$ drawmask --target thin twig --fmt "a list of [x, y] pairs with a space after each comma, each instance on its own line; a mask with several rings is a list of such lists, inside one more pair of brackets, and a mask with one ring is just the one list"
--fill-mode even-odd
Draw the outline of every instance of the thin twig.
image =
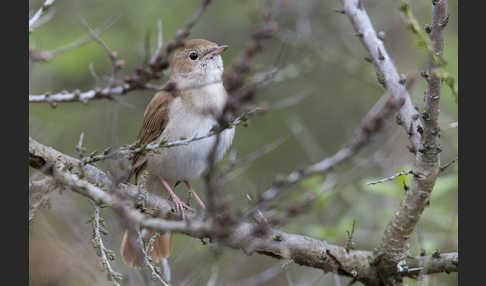
[[[89, 36], [90, 35], [85, 35], [70, 43], [50, 51], [43, 51], [37, 52], [35, 48], [29, 47], [29, 55], [32, 60], [38, 62], [47, 62], [51, 60], [55, 57], [62, 54], [72, 51], [80, 47], [93, 41], [93, 37]], [[94, 33], [99, 37], [106, 31], [120, 18], [120, 14], [109, 18], [102, 26], [94, 30]]]
[[123, 95], [130, 91], [146, 88], [146, 84], [151, 80], [160, 78], [159, 73], [169, 67], [169, 56], [173, 51], [183, 45], [184, 39], [188, 37], [191, 29], [202, 15], [211, 1], [207, 0], [203, 0], [201, 7], [193, 16], [184, 29], [177, 31], [174, 39], [167, 44], [163, 52], [158, 55], [155, 60], [147, 66], [137, 68], [133, 74], [124, 78], [124, 84], [105, 88], [97, 88], [83, 92], [76, 90], [72, 92], [64, 92], [52, 94], [48, 93], [37, 95], [29, 95], [29, 103], [48, 103], [55, 108], [57, 102], [79, 102], [86, 103], [90, 100], [97, 99], [106, 99], [113, 100], [115, 95]]
[[158, 33], [158, 38], [157, 47], [151, 59], [151, 62], [155, 61], [155, 60], [159, 54], [161, 49], [163, 45], [163, 34], [162, 25], [162, 21], [160, 18], [157, 23]]
[[255, 108], [233, 119], [225, 128], [221, 129], [213, 129], [204, 135], [167, 142], [152, 143], [144, 146], [139, 146], [137, 142], [121, 148], [117, 152], [112, 152], [110, 147], [106, 148], [102, 153], [94, 152], [82, 159], [84, 164], [91, 164], [100, 161], [112, 158], [119, 156], [129, 156], [133, 154], [140, 153], [138, 154], [146, 153], [152, 151], [157, 151], [162, 148], [171, 148], [179, 146], [183, 146], [188, 145], [194, 142], [202, 140], [216, 135], [220, 133], [229, 128], [237, 126], [245, 122], [248, 117], [257, 114], [260, 110], [260, 108]]
[[458, 157], [456, 157], [456, 158], [444, 165], [440, 167], [439, 172], [441, 173], [443, 172], [452, 165], [458, 160]]
[[110, 265], [110, 261], [113, 261], [115, 259], [115, 255], [113, 251], [106, 248], [104, 245], [102, 238], [102, 234], [107, 234], [107, 232], [104, 228], [104, 222], [99, 213], [99, 208], [93, 201], [92, 203], [94, 210], [94, 214], [92, 219], [93, 231], [93, 237], [92, 239], [93, 245], [97, 251], [98, 256], [100, 256], [103, 268], [107, 271], [108, 275], [108, 280], [112, 282], [114, 285], [119, 286], [123, 276], [119, 273], [113, 270], [112, 266]]
[[[120, 202], [117, 192], [122, 192], [130, 195], [133, 199], [137, 198], [137, 191], [131, 191], [133, 186], [121, 184], [112, 192], [103, 191], [111, 189], [111, 182], [102, 171], [90, 165], [84, 166], [85, 174], [82, 178], [74, 173], [79, 173], [79, 160], [72, 158], [39, 143], [29, 138], [29, 165], [34, 168], [44, 168], [47, 164], [52, 167], [48, 170], [44, 170], [46, 174], [55, 178], [62, 185], [73, 191], [78, 193], [106, 206], [117, 207], [121, 205], [126, 211], [126, 219], [135, 225], [161, 232], [170, 231], [176, 233], [182, 233], [197, 238], [217, 238], [219, 234], [210, 223], [204, 221], [202, 217], [188, 211], [186, 221], [174, 221], [142, 214], [132, 205]], [[329, 244], [325, 241], [313, 239], [307, 236], [292, 234], [269, 228], [264, 236], [255, 231], [260, 226], [242, 221], [234, 227], [222, 245], [237, 249], [248, 249], [248, 243], [251, 243], [252, 247], [257, 253], [283, 259], [291, 259], [298, 264], [312, 267], [329, 271], [337, 271], [341, 274], [354, 278], [364, 283], [377, 284], [379, 280], [375, 268], [366, 262], [370, 260], [372, 253], [368, 251], [356, 250], [347, 251], [345, 247]], [[427, 256], [411, 257], [407, 259], [408, 270], [420, 267], [427, 267], [428, 274], [447, 271], [456, 273], [458, 266], [458, 253], [441, 254], [439, 258], [432, 259]], [[158, 199], [161, 201], [159, 213], [169, 218], [173, 207], [167, 200]], [[414, 273], [400, 273], [400, 275], [414, 277]]]
[[231, 180], [239, 174], [248, 168], [251, 164], [253, 162], [263, 156], [271, 152], [277, 148], [288, 139], [282, 137], [269, 144], [264, 146], [258, 150], [244, 157], [237, 160], [234, 160], [228, 164], [224, 170], [220, 174], [219, 178], [222, 184], [226, 182]]
[[367, 185], [373, 185], [386, 182], [391, 181], [401, 176], [412, 174], [413, 174], [413, 171], [411, 170], [407, 170], [409, 171], [402, 171], [400, 172], [385, 178], [374, 181], [372, 181], [365, 184]]
[[[384, 284], [392, 283], [390, 279], [397, 270], [396, 265], [406, 257], [409, 248], [408, 241], [424, 210], [428, 203], [439, 172], [439, 155], [442, 150], [439, 141], [439, 110], [441, 79], [430, 73], [436, 66], [435, 61], [430, 57], [427, 80], [427, 89], [425, 93], [424, 113], [422, 113], [423, 125], [420, 148], [417, 153], [413, 169], [414, 175], [410, 189], [406, 193], [393, 217], [386, 227], [382, 240], [375, 254], [380, 258], [378, 265], [384, 273]], [[441, 23], [447, 15], [447, 0], [435, 0], [432, 9], [432, 24], [430, 36], [432, 41], [435, 54], [442, 56], [444, 45], [444, 27]]]
[[118, 60], [117, 58], [117, 54], [116, 52], [111, 50], [107, 45], [100, 37], [88, 24], [84, 18], [81, 18], [81, 22], [86, 29], [87, 29], [88, 33], [94, 40], [96, 42], [101, 46], [102, 46], [104, 50], [108, 56], [112, 64], [112, 73], [109, 81], [108, 86], [113, 86], [116, 80], [117, 75], [120, 70], [124, 67], [124, 61], [122, 60]]
[[55, 0], [45, 0], [45, 1], [35, 14], [32, 17], [29, 21], [29, 33], [31, 33], [36, 27], [36, 25], [39, 20], [44, 13], [48, 11], [50, 7], [54, 4]]
[[162, 278], [160, 273], [152, 263], [145, 249], [142, 238], [140, 232], [138, 235], [137, 241], [138, 239], [139, 246], [143, 252], [145, 265], [148, 267], [151, 272], [152, 278], [153, 280], [158, 281], [163, 285], [165, 286], [169, 286], [169, 284]]

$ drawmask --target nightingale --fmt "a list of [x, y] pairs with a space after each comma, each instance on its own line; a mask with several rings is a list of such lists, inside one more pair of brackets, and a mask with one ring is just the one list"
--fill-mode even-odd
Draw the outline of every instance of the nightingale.
[[[156, 93], [146, 108], [143, 121], [143, 125], [138, 135], [138, 144], [142, 146], [151, 143], [169, 142], [182, 139], [207, 135], [217, 123], [217, 119], [221, 114], [226, 103], [228, 95], [222, 83], [223, 65], [221, 54], [229, 46], [221, 45], [202, 39], [193, 39], [185, 42], [183, 46], [175, 51], [171, 64], [169, 81], [175, 85], [175, 89], [171, 91], [160, 91]], [[144, 155], [138, 153], [132, 160], [133, 172], [138, 186], [142, 178], [147, 191], [164, 195], [173, 201], [178, 212], [184, 217], [184, 209], [189, 207], [175, 194], [173, 187], [182, 181], [203, 209], [206, 207], [188, 181], [198, 179], [208, 168], [208, 157], [216, 141], [216, 135], [184, 145], [160, 149], [156, 152], [150, 152]], [[137, 242], [138, 234], [133, 230], [126, 230], [122, 239], [121, 252], [123, 261], [128, 265], [135, 268], [141, 268], [144, 264], [144, 256]], [[171, 233], [163, 233], [154, 241], [152, 250], [149, 254], [154, 264], [170, 256], [173, 238]], [[216, 148], [215, 161], [220, 161], [230, 146], [234, 137], [234, 127], [221, 132], [219, 142]], [[146, 231], [143, 237], [150, 238], [153, 233]]]

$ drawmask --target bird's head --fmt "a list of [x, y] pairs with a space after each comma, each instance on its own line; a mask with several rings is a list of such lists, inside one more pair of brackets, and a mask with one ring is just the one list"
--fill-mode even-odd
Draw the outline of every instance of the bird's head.
[[176, 50], [172, 61], [171, 80], [175, 81], [179, 88], [195, 86], [195, 87], [202, 84], [210, 84], [214, 82], [221, 82], [223, 71], [223, 63], [221, 53], [227, 49], [228, 45], [218, 45], [215, 43], [202, 39], [194, 39], [185, 42], [184, 46]]

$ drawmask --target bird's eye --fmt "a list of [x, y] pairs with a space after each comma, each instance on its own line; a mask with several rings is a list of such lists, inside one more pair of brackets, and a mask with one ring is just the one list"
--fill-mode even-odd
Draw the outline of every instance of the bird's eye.
[[198, 56], [196, 52], [191, 52], [189, 55], [189, 56], [191, 60], [195, 60], [199, 57]]

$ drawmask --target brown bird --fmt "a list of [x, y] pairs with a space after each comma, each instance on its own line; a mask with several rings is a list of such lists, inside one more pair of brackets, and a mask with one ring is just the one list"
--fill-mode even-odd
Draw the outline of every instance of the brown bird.
[[[176, 88], [172, 92], [162, 91], [156, 93], [145, 110], [143, 124], [138, 136], [139, 145], [164, 141], [170, 142], [184, 138], [190, 138], [207, 135], [217, 123], [217, 119], [221, 114], [227, 100], [227, 93], [222, 83], [223, 65], [221, 54], [227, 47], [202, 39], [194, 39], [185, 42], [184, 46], [176, 51], [172, 60], [169, 82], [174, 83]], [[192, 142], [187, 145], [160, 149], [158, 153], [153, 152], [134, 156], [132, 163], [137, 185], [141, 182], [142, 176], [147, 191], [160, 194], [165, 192], [175, 204], [178, 212], [184, 217], [184, 208], [188, 207], [175, 193], [171, 187], [182, 181], [192, 194], [201, 207], [205, 208], [204, 204], [189, 183], [189, 181], [199, 178], [208, 167], [208, 156], [215, 143], [215, 135], [201, 140]], [[133, 230], [125, 230], [121, 246], [123, 262], [138, 269], [144, 265], [144, 257], [137, 242], [138, 234]], [[155, 263], [169, 256], [172, 248], [172, 233], [164, 233], [155, 241], [152, 252], [148, 253]], [[216, 151], [216, 161], [220, 160], [231, 145], [234, 135], [234, 128], [222, 131]]]

